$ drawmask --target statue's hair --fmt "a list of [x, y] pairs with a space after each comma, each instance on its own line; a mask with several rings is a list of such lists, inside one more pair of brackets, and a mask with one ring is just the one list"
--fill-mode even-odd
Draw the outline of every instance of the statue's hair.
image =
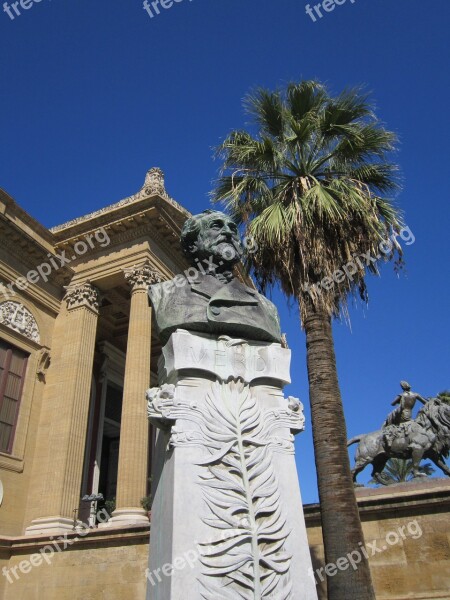
[[403, 381], [400, 382], [400, 385], [404, 390], [411, 389], [411, 387], [409, 383], [403, 380]]
[[201, 213], [193, 216], [186, 220], [182, 229], [180, 239], [182, 249], [185, 255], [190, 256], [192, 255], [192, 246], [196, 241], [201, 229], [201, 221], [207, 216], [215, 214], [222, 216], [220, 217], [227, 216], [223, 212], [211, 209], [207, 209]]

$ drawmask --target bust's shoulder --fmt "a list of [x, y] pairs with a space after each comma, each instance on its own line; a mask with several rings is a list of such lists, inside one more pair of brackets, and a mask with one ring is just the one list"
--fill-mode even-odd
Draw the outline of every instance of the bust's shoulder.
[[274, 303], [263, 294], [257, 292], [257, 296], [259, 301], [263, 305], [269, 310], [274, 313], [278, 314], [278, 312], [277, 308]]
[[182, 289], [189, 286], [176, 286], [176, 278], [173, 279], [169, 280], [149, 286], [148, 293], [150, 301], [154, 309], [157, 310], [163, 306], [165, 306], [175, 297], [179, 298], [180, 294], [184, 294]]
[[153, 305], [157, 304], [159, 305], [163, 297], [164, 293], [164, 287], [167, 282], [158, 283], [148, 286], [148, 292], [149, 298], [152, 304]]
[[281, 339], [281, 326], [279, 314], [278, 310], [275, 304], [269, 299], [265, 295], [258, 293], [257, 297], [260, 304], [263, 309], [269, 317], [269, 319], [272, 323], [273, 331], [276, 332], [275, 336], [277, 339]]

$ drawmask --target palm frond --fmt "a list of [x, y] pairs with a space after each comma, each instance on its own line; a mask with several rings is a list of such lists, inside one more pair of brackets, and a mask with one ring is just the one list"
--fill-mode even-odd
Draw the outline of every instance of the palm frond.
[[260, 127], [262, 134], [277, 137], [283, 136], [283, 104], [279, 92], [271, 92], [264, 89], [260, 88], [248, 95], [244, 100], [244, 105], [247, 113], [253, 116]]
[[[367, 96], [355, 89], [346, 90], [336, 97], [330, 96], [324, 85], [313, 80], [289, 84], [286, 89], [272, 92], [260, 88], [246, 98], [246, 108], [251, 114], [257, 127], [256, 135], [243, 131], [232, 132], [217, 150], [223, 161], [223, 170], [212, 195], [215, 202], [222, 202], [233, 217], [252, 234], [260, 249], [248, 257], [247, 264], [262, 289], [278, 280], [284, 292], [299, 301], [302, 315], [308, 302], [312, 302], [334, 316], [345, 310], [348, 294], [367, 300], [366, 273], [379, 274], [377, 262], [401, 256], [401, 247], [394, 242], [391, 253], [380, 256], [378, 243], [401, 228], [402, 218], [391, 197], [399, 188], [397, 166], [389, 159], [397, 140], [395, 134], [387, 130], [376, 117]], [[326, 289], [320, 286], [322, 279], [331, 277], [355, 256], [369, 253], [378, 259], [373, 263], [357, 267], [352, 279], [347, 278]], [[319, 284], [318, 292], [312, 301], [308, 290]]]

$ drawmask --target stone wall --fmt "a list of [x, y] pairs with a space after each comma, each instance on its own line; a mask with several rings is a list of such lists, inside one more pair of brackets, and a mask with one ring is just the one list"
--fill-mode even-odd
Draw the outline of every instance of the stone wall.
[[[375, 489], [361, 488], [357, 490], [358, 502], [377, 600], [450, 600], [450, 479], [432, 479], [424, 482], [403, 484]], [[321, 534], [319, 505], [307, 505], [304, 510], [320, 600], [326, 600], [326, 585], [321, 581], [324, 572], [316, 570], [325, 567]], [[357, 554], [352, 558], [357, 562]], [[333, 567], [328, 568], [333, 574]]]
[[[124, 529], [103, 529], [92, 531], [86, 537], [76, 539], [76, 533], [66, 537], [66, 550], [63, 542], [58, 542], [61, 552], [55, 550], [53, 555], [49, 545], [53, 542], [46, 537], [29, 538], [25, 537], [0, 541], [0, 568], [6, 564], [4, 557], [10, 553], [8, 577], [10, 581], [4, 576], [0, 578], [0, 599], [5, 600], [144, 600], [146, 585], [145, 571], [148, 561], [148, 547], [149, 531], [148, 527]], [[35, 567], [29, 558], [35, 554]], [[40, 553], [46, 547], [45, 554]], [[23, 561], [27, 561], [26, 567]]]
[[[398, 485], [387, 488], [358, 490], [357, 495], [376, 592], [377, 600], [450, 600], [450, 480], [433, 479], [425, 482]], [[21, 572], [19, 565], [52, 541], [46, 537], [0, 538], [0, 567], [7, 565], [13, 583], [9, 583], [5, 576], [0, 577], [0, 599], [5, 600], [144, 600], [146, 585], [145, 571], [147, 567], [149, 531], [144, 526], [126, 529], [98, 529], [75, 541], [76, 533], [69, 536], [70, 545], [64, 550], [54, 553], [48, 565], [45, 560], [25, 573]], [[306, 505], [305, 510], [309, 541], [315, 569], [324, 568], [321, 538], [319, 505]], [[323, 571], [316, 574], [320, 600], [326, 600], [325, 583], [320, 581]]]

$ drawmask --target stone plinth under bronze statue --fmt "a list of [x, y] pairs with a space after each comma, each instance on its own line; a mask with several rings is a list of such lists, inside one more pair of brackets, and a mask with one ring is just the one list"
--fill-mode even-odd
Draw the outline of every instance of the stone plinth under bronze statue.
[[297, 399], [284, 397], [282, 389], [289, 381], [290, 351], [282, 347], [278, 316], [274, 304], [233, 277], [232, 268], [241, 259], [241, 246], [236, 225], [222, 213], [207, 211], [187, 221], [182, 234], [182, 245], [198, 271], [190, 273], [189, 278], [151, 286], [149, 292], [161, 338], [164, 344], [160, 368], [160, 387], [147, 391], [149, 419], [161, 429], [157, 441], [147, 600], [235, 600], [240, 599], [317, 600], [310, 557], [294, 455], [294, 434], [303, 430], [304, 420], [301, 403]]

